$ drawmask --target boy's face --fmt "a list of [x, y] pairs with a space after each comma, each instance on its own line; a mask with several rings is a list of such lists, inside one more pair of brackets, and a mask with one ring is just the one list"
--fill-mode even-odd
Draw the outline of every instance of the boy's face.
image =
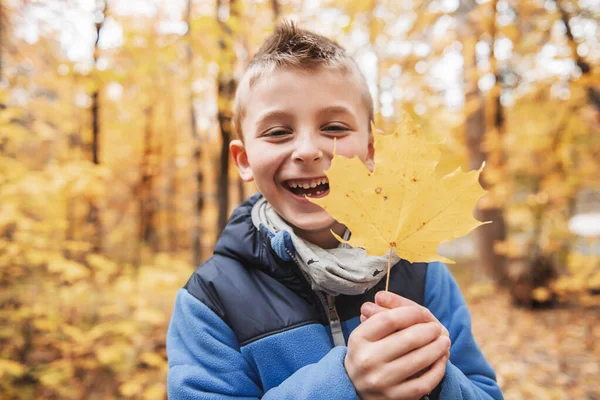
[[373, 169], [373, 154], [372, 137], [369, 133], [369, 122], [368, 112], [363, 100], [361, 88], [353, 74], [323, 69], [307, 72], [290, 69], [280, 69], [269, 75], [258, 79], [242, 100], [246, 106], [246, 113], [242, 123], [244, 142], [235, 139], [229, 147], [244, 181], [255, 181], [258, 188], [279, 215], [297, 229], [298, 235], [311, 238], [331, 236], [329, 231], [336, 223], [324, 209], [309, 202], [305, 197], [324, 197], [330, 192], [324, 171], [329, 168], [333, 156], [334, 138], [336, 142], [336, 154], [348, 157], [358, 156], [369, 168]]

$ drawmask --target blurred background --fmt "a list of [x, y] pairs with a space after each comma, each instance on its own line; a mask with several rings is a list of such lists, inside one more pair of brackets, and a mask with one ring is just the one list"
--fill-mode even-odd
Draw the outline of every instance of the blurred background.
[[486, 161], [483, 184], [489, 191], [476, 212], [480, 220], [494, 220], [465, 238], [443, 245], [439, 251], [459, 262], [452, 267], [470, 306], [475, 336], [496, 371], [507, 399], [600, 399], [600, 0], [339, 0], [0, 0], [0, 399], [165, 399], [166, 372], [165, 336], [175, 293], [210, 252], [232, 209], [256, 189], [239, 181], [226, 147], [232, 137], [231, 104], [240, 73], [278, 19], [289, 19], [338, 41], [354, 56], [367, 78], [375, 101], [377, 126], [393, 130], [403, 109], [412, 114], [430, 138], [444, 142], [445, 153], [437, 172], [477, 168]]

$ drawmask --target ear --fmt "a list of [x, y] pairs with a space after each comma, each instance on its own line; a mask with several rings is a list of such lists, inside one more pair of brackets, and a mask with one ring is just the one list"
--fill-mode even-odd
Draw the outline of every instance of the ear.
[[239, 173], [242, 180], [246, 182], [250, 182], [254, 180], [253, 174], [249, 164], [246, 150], [244, 145], [241, 140], [236, 139], [230, 142], [229, 148]]
[[374, 170], [374, 137], [372, 131], [369, 135], [368, 144], [368, 152], [367, 157], [365, 161], [365, 164], [370, 171], [373, 172]]

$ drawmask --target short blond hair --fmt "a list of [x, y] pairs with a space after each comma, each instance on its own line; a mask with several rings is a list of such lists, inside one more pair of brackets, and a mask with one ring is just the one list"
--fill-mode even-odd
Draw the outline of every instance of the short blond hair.
[[368, 89], [368, 85], [357, 64], [346, 52], [344, 48], [326, 37], [300, 28], [292, 22], [284, 21], [276, 26], [272, 34], [266, 38], [263, 44], [251, 60], [242, 77], [237, 88], [234, 104], [233, 124], [237, 137], [242, 138], [241, 124], [245, 115], [244, 98], [251, 87], [262, 77], [279, 69], [290, 68], [308, 72], [321, 68], [336, 69], [343, 73], [354, 75], [361, 87], [363, 102], [368, 111], [369, 121], [373, 120], [373, 100]]

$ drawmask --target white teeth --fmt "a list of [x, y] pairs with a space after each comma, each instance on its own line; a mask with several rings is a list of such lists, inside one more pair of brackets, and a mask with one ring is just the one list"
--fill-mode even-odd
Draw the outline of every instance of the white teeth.
[[328, 179], [326, 177], [324, 178], [319, 178], [308, 181], [309, 182], [303, 181], [288, 181], [288, 186], [291, 188], [302, 188], [306, 189], [313, 188], [317, 187], [319, 185], [328, 183]]

